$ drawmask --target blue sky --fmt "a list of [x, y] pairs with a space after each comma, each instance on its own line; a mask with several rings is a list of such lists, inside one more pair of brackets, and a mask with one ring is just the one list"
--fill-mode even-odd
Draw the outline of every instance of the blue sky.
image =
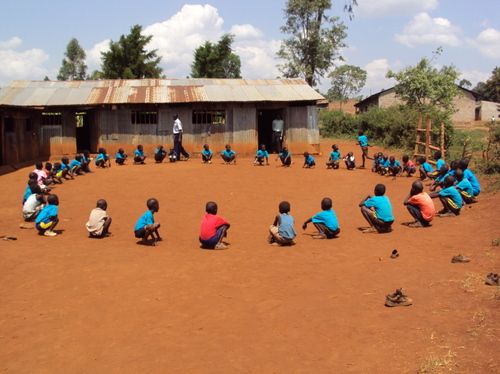
[[[55, 81], [69, 40], [75, 36], [87, 53], [88, 72], [100, 68], [100, 52], [106, 50], [110, 40], [118, 40], [120, 35], [129, 33], [130, 27], [136, 24], [142, 25], [145, 33], [153, 35], [150, 49], [157, 48], [163, 58], [161, 65], [168, 78], [183, 78], [189, 75], [193, 51], [206, 40], [217, 41], [224, 32], [233, 32], [236, 36], [233, 48], [242, 60], [242, 76], [249, 79], [272, 79], [280, 75], [275, 65], [279, 63], [275, 55], [283, 38], [280, 28], [284, 23], [285, 0], [217, 0], [198, 2], [144, 0], [140, 2], [127, 0], [118, 2], [89, 0], [84, 2], [51, 0], [2, 1], [0, 8], [3, 20], [0, 24], [0, 88], [15, 79], [40, 80], [47, 76]], [[384, 78], [388, 68], [397, 71], [405, 67], [414, 65], [423, 57], [432, 57], [432, 52], [441, 46], [444, 52], [433, 61], [438, 66], [454, 64], [462, 74], [461, 78], [467, 79], [474, 84], [489, 78], [493, 69], [500, 64], [500, 0], [358, 0], [359, 6], [354, 9], [355, 17], [352, 21], [343, 10], [346, 0], [334, 0], [330, 15], [338, 16], [348, 26], [346, 43], [350, 46], [340, 51], [346, 63], [358, 66], [368, 71], [367, 83], [361, 94], [366, 96], [392, 86], [394, 82]], [[324, 77], [319, 88], [323, 93], [329, 89], [329, 79]]]

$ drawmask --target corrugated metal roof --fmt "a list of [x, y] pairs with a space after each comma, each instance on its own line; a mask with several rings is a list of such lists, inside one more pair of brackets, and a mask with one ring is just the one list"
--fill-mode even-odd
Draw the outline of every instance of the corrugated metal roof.
[[57, 106], [146, 103], [158, 104], [163, 103], [214, 102], [244, 102], [267, 101], [315, 101], [325, 99], [301, 79], [251, 80], [233, 79], [133, 79], [131, 80], [69, 81], [14, 81], [0, 90], [0, 105], [19, 106]]

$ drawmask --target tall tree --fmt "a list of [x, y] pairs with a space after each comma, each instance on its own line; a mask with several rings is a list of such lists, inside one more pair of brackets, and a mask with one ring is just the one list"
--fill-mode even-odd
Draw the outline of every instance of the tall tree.
[[85, 63], [86, 54], [84, 49], [80, 45], [76, 38], [72, 38], [68, 44], [65, 54], [66, 57], [62, 60], [62, 65], [59, 71], [57, 78], [59, 80], [85, 80], [86, 76], [86, 72], [87, 66]]
[[482, 95], [484, 100], [488, 101], [499, 102], [500, 104], [500, 67], [496, 67], [492, 72], [492, 76], [485, 82], [479, 82], [474, 89], [474, 91]]
[[472, 87], [472, 83], [469, 80], [465, 79], [461, 79], [458, 85], [463, 88], [468, 89], [470, 89]]
[[345, 103], [350, 98], [355, 97], [365, 85], [367, 77], [367, 72], [359, 67], [351, 65], [343, 65], [338, 67], [327, 76], [332, 79], [331, 84], [332, 86], [326, 96], [331, 100], [337, 100]]
[[117, 43], [110, 40], [109, 51], [105, 52], [101, 52], [102, 66], [102, 72], [101, 79], [132, 79], [155, 78], [159, 78], [163, 70], [158, 65], [162, 59], [156, 55], [158, 50], [146, 51], [145, 47], [152, 40], [152, 35], [146, 36], [142, 35], [142, 26], [136, 25], [132, 27], [129, 35], [122, 35]]
[[[343, 41], [347, 36], [345, 32], [347, 27], [342, 23], [338, 21], [338, 17], [330, 17], [326, 13], [331, 7], [331, 0], [289, 0], [286, 4], [285, 12], [286, 24], [280, 30], [291, 37], [283, 40], [277, 56], [287, 62], [278, 65], [278, 69], [288, 78], [297, 77], [303, 77], [310, 86], [314, 87], [329, 69], [335, 59], [342, 59], [339, 53], [340, 48], [347, 46]], [[345, 8], [352, 16], [353, 5], [357, 5], [357, 0], [351, 0]]]
[[453, 104], [454, 98], [461, 94], [456, 83], [455, 83], [460, 75], [453, 65], [448, 66], [444, 66], [439, 70], [431, 66], [430, 61], [426, 58], [422, 58], [420, 62], [414, 67], [408, 67], [396, 73], [389, 70], [386, 77], [396, 79], [398, 83], [395, 88], [396, 95], [409, 106], [424, 111], [428, 108], [433, 107], [438, 107], [449, 111], [453, 110]]
[[226, 33], [221, 38], [217, 44], [206, 41], [205, 44], [197, 48], [194, 53], [194, 60], [191, 66], [191, 78], [241, 78], [241, 62], [239, 56], [232, 52], [231, 46], [234, 41], [234, 35]]

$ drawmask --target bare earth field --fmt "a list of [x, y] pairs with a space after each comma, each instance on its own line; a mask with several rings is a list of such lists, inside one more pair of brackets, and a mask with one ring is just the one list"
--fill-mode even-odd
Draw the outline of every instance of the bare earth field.
[[[423, 372], [500, 373], [500, 288], [483, 284], [486, 274], [500, 272], [500, 246], [491, 246], [492, 239], [500, 238], [499, 195], [480, 194], [478, 203], [464, 209], [457, 218], [436, 218], [431, 229], [413, 229], [400, 225], [411, 218], [402, 203], [414, 178], [385, 178], [366, 170], [324, 170], [331, 143], [324, 143], [316, 170], [301, 169], [303, 158], [295, 155], [292, 168], [280, 168], [273, 158], [269, 167], [255, 167], [250, 158], [238, 160], [238, 166], [223, 166], [218, 155], [213, 165], [201, 165], [199, 158], [177, 163], [116, 166], [68, 181], [52, 190], [60, 197], [58, 237], [37, 236], [36, 230], [22, 229], [21, 201], [32, 166], [0, 177], [2, 235], [16, 236], [18, 241], [0, 241], [0, 371], [7, 373], [410, 373]], [[357, 205], [379, 183], [385, 183], [396, 217], [392, 234], [362, 234], [357, 228], [367, 226]], [[197, 238], [206, 201], [217, 201], [220, 215], [232, 223], [227, 240], [231, 244], [226, 251], [201, 250]], [[318, 211], [322, 197], [331, 197], [342, 229], [338, 239], [313, 241], [314, 225], [302, 231], [301, 224]], [[298, 238], [294, 247], [272, 247], [267, 242], [268, 231], [281, 200], [290, 200]], [[160, 201], [160, 210], [156, 215], [164, 241], [156, 247], [140, 246], [132, 233], [136, 221], [146, 210], [146, 199], [154, 197]], [[113, 237], [100, 240], [88, 238], [85, 223], [98, 198], [107, 199]], [[384, 306], [385, 296], [400, 287], [413, 301], [413, 306], [390, 308]], [[471, 263], [451, 264], [451, 256], [461, 254], [471, 257]], [[351, 150], [360, 158], [359, 149], [353, 144], [339, 144], [342, 155]], [[400, 251], [400, 258], [390, 259], [392, 249]]]

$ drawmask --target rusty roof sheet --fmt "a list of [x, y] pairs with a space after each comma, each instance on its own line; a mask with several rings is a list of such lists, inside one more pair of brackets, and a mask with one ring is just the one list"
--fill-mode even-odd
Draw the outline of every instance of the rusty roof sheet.
[[240, 79], [133, 79], [128, 80], [68, 81], [14, 81], [0, 90], [0, 105], [17, 106], [53, 106], [149, 103], [153, 104], [166, 103], [217, 102], [293, 101], [316, 101], [325, 99], [301, 79], [250, 80]]

